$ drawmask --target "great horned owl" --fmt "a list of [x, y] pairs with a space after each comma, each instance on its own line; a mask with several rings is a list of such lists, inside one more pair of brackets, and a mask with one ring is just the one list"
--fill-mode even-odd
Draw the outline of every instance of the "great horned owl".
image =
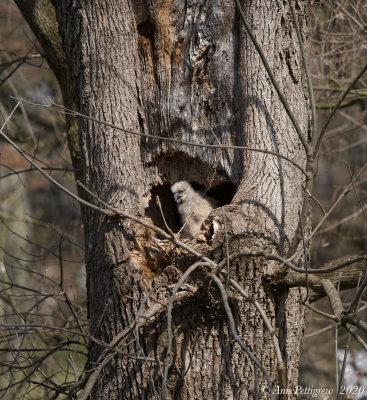
[[183, 226], [183, 233], [187, 236], [197, 236], [201, 231], [201, 226], [203, 222], [208, 216], [211, 211], [218, 206], [217, 202], [212, 198], [199, 191], [194, 190], [189, 182], [181, 181], [172, 185], [171, 190], [178, 207], [178, 211], [180, 215]]

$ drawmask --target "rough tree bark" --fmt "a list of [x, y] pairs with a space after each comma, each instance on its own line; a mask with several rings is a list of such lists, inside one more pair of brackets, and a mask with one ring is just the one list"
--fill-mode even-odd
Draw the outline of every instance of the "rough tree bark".
[[[245, 30], [232, 0], [213, 0], [208, 2], [182, 1], [54, 1], [56, 15], [79, 113], [120, 126], [127, 130], [200, 144], [221, 144], [266, 149], [290, 158], [302, 166], [306, 163], [305, 150]], [[208, 233], [206, 243], [189, 243], [218, 262], [226, 256], [225, 235], [226, 230], [230, 254], [245, 247], [285, 255], [295, 234], [302, 206], [304, 177], [296, 167], [282, 158], [257, 152], [199, 147], [132, 135], [84, 118], [79, 119], [79, 141], [83, 183], [102, 200], [135, 216], [150, 218], [157, 225], [164, 228], [154, 197], [160, 196], [168, 223], [177, 231], [178, 223], [168, 185], [180, 180], [194, 182], [208, 189], [224, 204], [224, 223], [221, 208], [211, 214], [222, 226], [216, 234]], [[152, 255], [151, 249], [157, 246], [153, 232], [130, 220], [120, 221], [89, 210], [84, 213], [90, 331], [96, 337], [108, 343], [134, 320], [144, 294], [158, 283], [174, 284], [185, 269], [196, 260], [192, 255], [171, 248], [167, 254]], [[267, 398], [260, 390], [265, 383], [264, 376], [232, 339], [227, 319], [214, 284], [210, 296], [199, 299], [195, 296], [175, 305], [173, 316], [174, 343], [168, 385], [168, 397], [178, 399], [244, 399]], [[245, 14], [304, 135], [304, 141], [308, 141], [308, 100], [300, 53], [288, 3], [276, 0], [269, 2], [255, 0], [244, 4]], [[304, 311], [299, 302], [299, 288], [275, 292], [271, 284], [277, 277], [275, 263], [259, 258], [242, 257], [231, 262], [230, 274], [247, 292], [261, 304], [280, 339], [289, 387], [297, 385], [300, 344], [304, 326]], [[161, 367], [155, 362], [128, 357], [115, 356], [103, 370], [92, 392], [93, 399], [149, 399], [161, 395]], [[270, 334], [254, 307], [238, 294], [228, 289], [238, 333], [277, 384], [278, 365]], [[140, 331], [138, 336], [123, 350], [127, 353], [164, 361], [166, 356], [166, 316], [164, 312]], [[296, 7], [302, 34], [306, 32], [306, 2], [298, 1]], [[89, 366], [93, 367], [103, 347], [91, 343]], [[200, 285], [204, 269], [189, 280], [192, 285]]]

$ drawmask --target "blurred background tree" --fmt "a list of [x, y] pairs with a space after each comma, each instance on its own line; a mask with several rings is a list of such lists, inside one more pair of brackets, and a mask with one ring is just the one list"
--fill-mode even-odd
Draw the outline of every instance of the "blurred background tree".
[[[80, 218], [80, 206], [67, 195], [53, 186], [36, 172], [31, 172], [29, 164], [9, 145], [1, 141], [0, 150], [0, 313], [2, 324], [30, 324], [30, 328], [3, 332], [0, 350], [0, 398], [11, 399], [16, 398], [52, 398], [52, 392], [61, 394], [63, 385], [67, 386], [84, 367], [86, 356], [85, 341], [71, 332], [32, 327], [37, 324], [73, 329], [86, 323], [83, 237]], [[44, 60], [41, 49], [13, 1], [1, 1], [0, 6], [0, 108], [2, 124], [15, 102], [11, 96], [31, 99], [36, 102], [44, 102], [48, 96], [61, 103], [60, 89], [54, 75]], [[71, 190], [75, 190], [75, 185], [70, 178], [72, 169], [65, 131], [64, 116], [51, 113], [42, 107], [29, 109], [22, 106], [8, 126], [12, 138], [34, 159], [41, 160], [40, 164], [55, 178]], [[50, 386], [47, 376], [51, 376], [58, 388]]]

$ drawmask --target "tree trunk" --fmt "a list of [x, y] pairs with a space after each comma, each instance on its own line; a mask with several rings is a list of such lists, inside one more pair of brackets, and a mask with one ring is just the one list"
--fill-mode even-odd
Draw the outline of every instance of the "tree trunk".
[[[64, 1], [56, 5], [57, 16], [81, 114], [120, 126], [127, 130], [199, 144], [246, 146], [273, 151], [305, 165], [305, 153], [298, 136], [239, 17], [233, 1], [214, 0], [209, 2], [98, 0], [92, 2]], [[286, 254], [297, 227], [303, 200], [302, 173], [292, 164], [277, 156], [251, 151], [208, 148], [132, 135], [84, 118], [79, 119], [79, 138], [84, 184], [102, 200], [135, 216], [150, 218], [156, 226], [164, 227], [154, 196], [159, 195], [165, 216], [171, 228], [177, 231], [179, 222], [169, 187], [175, 181], [186, 180], [206, 189], [225, 206], [212, 213], [221, 226], [219, 232], [207, 235], [205, 244], [192, 241], [191, 245], [218, 262], [226, 256], [226, 232], [230, 253], [246, 248], [257, 250], [267, 249], [281, 256]], [[107, 343], [133, 322], [144, 295], [158, 283], [176, 284], [179, 275], [197, 260], [183, 251], [158, 249], [159, 257], [152, 256], [152, 249], [159, 247], [151, 231], [132, 221], [108, 218], [95, 211], [86, 211], [85, 216], [89, 319], [92, 334]], [[264, 376], [232, 338], [217, 288], [213, 283], [209, 297], [200, 298], [193, 296], [175, 305], [173, 313], [173, 345], [168, 384], [168, 399], [244, 399], [267, 398], [261, 391], [266, 382]], [[246, 2], [245, 15], [307, 141], [308, 101], [300, 53], [288, 4], [282, 1], [258, 1]], [[167, 315], [163, 311], [154, 321], [142, 328], [134, 340], [130, 339], [122, 351], [141, 358], [116, 356], [105, 366], [92, 392], [94, 399], [159, 398], [167, 346]], [[295, 289], [278, 293], [273, 290], [275, 263], [258, 258], [242, 257], [231, 262], [229, 273], [264, 309], [280, 340], [290, 388], [297, 384], [299, 352], [304, 324], [303, 309], [299, 303], [300, 291]], [[277, 384], [278, 364], [270, 334], [255, 308], [239, 294], [228, 288], [228, 295], [238, 334]], [[306, 30], [305, 2], [298, 2], [297, 11], [302, 33]], [[104, 347], [92, 343], [90, 349], [90, 368], [94, 365]], [[189, 278], [189, 284], [200, 286], [204, 275], [204, 269]]]

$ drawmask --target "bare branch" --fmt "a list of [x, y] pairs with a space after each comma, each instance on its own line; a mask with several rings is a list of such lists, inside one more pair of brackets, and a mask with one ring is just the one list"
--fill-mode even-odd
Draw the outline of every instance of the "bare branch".
[[360, 206], [360, 209], [363, 213], [365, 220], [366, 223], [367, 221], [367, 216], [365, 210], [358, 192], [354, 182], [353, 180], [353, 176], [350, 165], [348, 163], [348, 169], [350, 176], [353, 189], [354, 192]]
[[212, 274], [208, 274], [207, 277], [211, 278], [215, 283], [220, 291], [224, 308], [226, 312], [232, 335], [241, 348], [248, 356], [255, 365], [261, 370], [264, 375], [266, 379], [269, 390], [270, 399], [274, 398], [273, 396], [272, 383], [269, 375], [266, 370], [251, 351], [246, 347], [242, 340], [238, 335], [236, 329], [235, 322], [228, 302], [228, 298], [224, 287], [221, 281], [216, 275]]
[[226, 255], [227, 272], [226, 281], [226, 288], [227, 290], [228, 286], [230, 275], [230, 269], [229, 250], [228, 235], [226, 225], [226, 218], [225, 216], [223, 207], [221, 208], [222, 212], [222, 218], [225, 236]]
[[[142, 313], [143, 306], [152, 293], [160, 289], [163, 285], [161, 285], [154, 288], [145, 295], [134, 322], [128, 327], [121, 332], [110, 342], [109, 347], [105, 349], [99, 357], [96, 363], [96, 368], [75, 384], [71, 392], [75, 391], [79, 386], [84, 386], [83, 391], [78, 398], [78, 400], [87, 400], [91, 391], [101, 372], [104, 366], [108, 364], [118, 350], [118, 346], [133, 333], [134, 329], [138, 329], [148, 324], [154, 316], [162, 312], [166, 305], [157, 303], [150, 307], [146, 312]], [[192, 293], [185, 292], [176, 294], [174, 301], [179, 301], [192, 295]]]
[[319, 310], [312, 306], [308, 303], [304, 303], [305, 306], [314, 312], [326, 318], [333, 320], [334, 322], [336, 321], [336, 317], [334, 315], [326, 313], [320, 310]]
[[311, 199], [318, 205], [324, 216], [326, 213], [326, 212], [323, 206], [319, 200], [309, 192], [309, 190], [305, 188], [306, 193], [309, 197]]
[[367, 343], [352, 329], [347, 326], [345, 327], [348, 331], [353, 337], [361, 346], [367, 353]]
[[315, 159], [320, 148], [325, 132], [336, 112], [339, 109], [340, 105], [353, 87], [359, 80], [366, 71], [367, 69], [367, 63], [353, 80], [344, 92], [337, 103], [335, 105], [327, 120], [322, 128], [317, 141], [314, 152], [313, 156]]
[[360, 209], [360, 208], [355, 212], [348, 216], [339, 220], [332, 224], [320, 230], [315, 234], [317, 235], [321, 235], [325, 233], [333, 230], [339, 226], [349, 221], [354, 218], [358, 217], [367, 207], [367, 204], [363, 206], [363, 209]]
[[342, 367], [339, 379], [339, 383], [337, 393], [337, 400], [340, 400], [341, 398], [341, 394], [342, 384], [345, 372], [347, 359], [348, 355], [349, 348], [351, 339], [351, 335], [352, 334], [348, 333], [346, 342], [344, 352]]
[[[229, 283], [237, 290], [239, 291], [246, 300], [251, 302], [255, 307], [259, 313], [264, 322], [266, 327], [269, 332], [272, 339], [276, 355], [278, 362], [278, 371], [280, 387], [284, 389], [287, 387], [287, 379], [286, 368], [282, 356], [280, 348], [278, 339], [274, 330], [271, 324], [259, 302], [254, 299], [250, 296], [248, 296], [241, 286], [233, 279], [229, 279]], [[220, 272], [225, 276], [225, 272]]]
[[315, 234], [337, 206], [341, 201], [350, 191], [354, 183], [360, 176], [363, 173], [367, 166], [367, 161], [358, 172], [352, 180], [350, 184], [343, 191], [333, 205], [328, 211], [321, 219], [319, 223], [317, 225], [313, 230], [311, 234], [308, 238], [308, 242]]
[[172, 313], [173, 303], [174, 297], [184, 282], [190, 275], [193, 272], [199, 267], [202, 266], [211, 268], [213, 267], [212, 263], [197, 262], [189, 267], [181, 277], [173, 289], [170, 298], [168, 299], [167, 318], [167, 348], [165, 364], [162, 379], [162, 399], [168, 399], [167, 389], [168, 369], [169, 371], [171, 353], [172, 343]]
[[364, 278], [357, 291], [354, 298], [351, 303], [349, 308], [348, 313], [355, 313], [358, 308], [358, 306], [364, 291], [367, 286], [367, 274], [366, 272]]
[[30, 54], [33, 49], [30, 49], [27, 54], [26, 56], [16, 58], [16, 59], [11, 60], [7, 57], [8, 61], [0, 65], [1, 69], [0, 70], [0, 76], [4, 70], [12, 65], [16, 64], [14, 68], [2, 79], [0, 81], [0, 86], [2, 86], [21, 66], [29, 61], [29, 60], [43, 58], [40, 54]]
[[322, 279], [320, 282], [323, 288], [329, 299], [331, 307], [335, 315], [336, 316], [338, 317], [345, 312], [338, 292], [333, 284], [330, 280], [326, 279]]
[[213, 149], [239, 150], [242, 151], [253, 151], [275, 156], [285, 160], [289, 162], [302, 172], [303, 175], [308, 176], [304, 168], [302, 167], [296, 162], [285, 156], [270, 150], [246, 147], [247, 146], [218, 145], [189, 142], [177, 139], [159, 136], [128, 130], [116, 125], [96, 119], [66, 108], [55, 103], [50, 99], [51, 104], [38, 104], [27, 101], [21, 98], [14, 98], [17, 100], [33, 106], [37, 106], [41, 107], [50, 108], [54, 111], [60, 113], [67, 115], [70, 115], [83, 118], [104, 125], [122, 132], [128, 133], [137, 136], [145, 137], [157, 140], [173, 143], [180, 144], [185, 146], [198, 147]]
[[161, 204], [159, 196], [156, 196], [156, 202], [159, 208], [160, 212], [161, 215], [165, 226], [167, 230], [171, 235], [173, 237], [175, 236], [174, 232], [171, 230], [166, 221], [165, 215], [164, 215]]
[[[21, 170], [17, 171], [14, 171], [10, 173], [0, 176], [0, 179], [2, 179], [10, 176], [23, 174], [24, 173], [38, 171], [37, 169], [33, 168], [30, 168]], [[67, 168], [47, 167], [42, 167], [43, 170], [48, 171], [56, 171], [71, 172], [75, 172], [76, 170], [72, 168]], [[8, 166], [5, 167], [9, 168]]]
[[312, 117], [312, 128], [311, 137], [314, 142], [316, 137], [317, 131], [317, 123], [316, 106], [313, 88], [312, 81], [307, 58], [306, 52], [303, 43], [302, 36], [300, 30], [296, 13], [294, 9], [293, 2], [292, 0], [289, 0], [289, 4], [297, 36], [302, 58], [303, 65], [305, 72], [310, 101]]

